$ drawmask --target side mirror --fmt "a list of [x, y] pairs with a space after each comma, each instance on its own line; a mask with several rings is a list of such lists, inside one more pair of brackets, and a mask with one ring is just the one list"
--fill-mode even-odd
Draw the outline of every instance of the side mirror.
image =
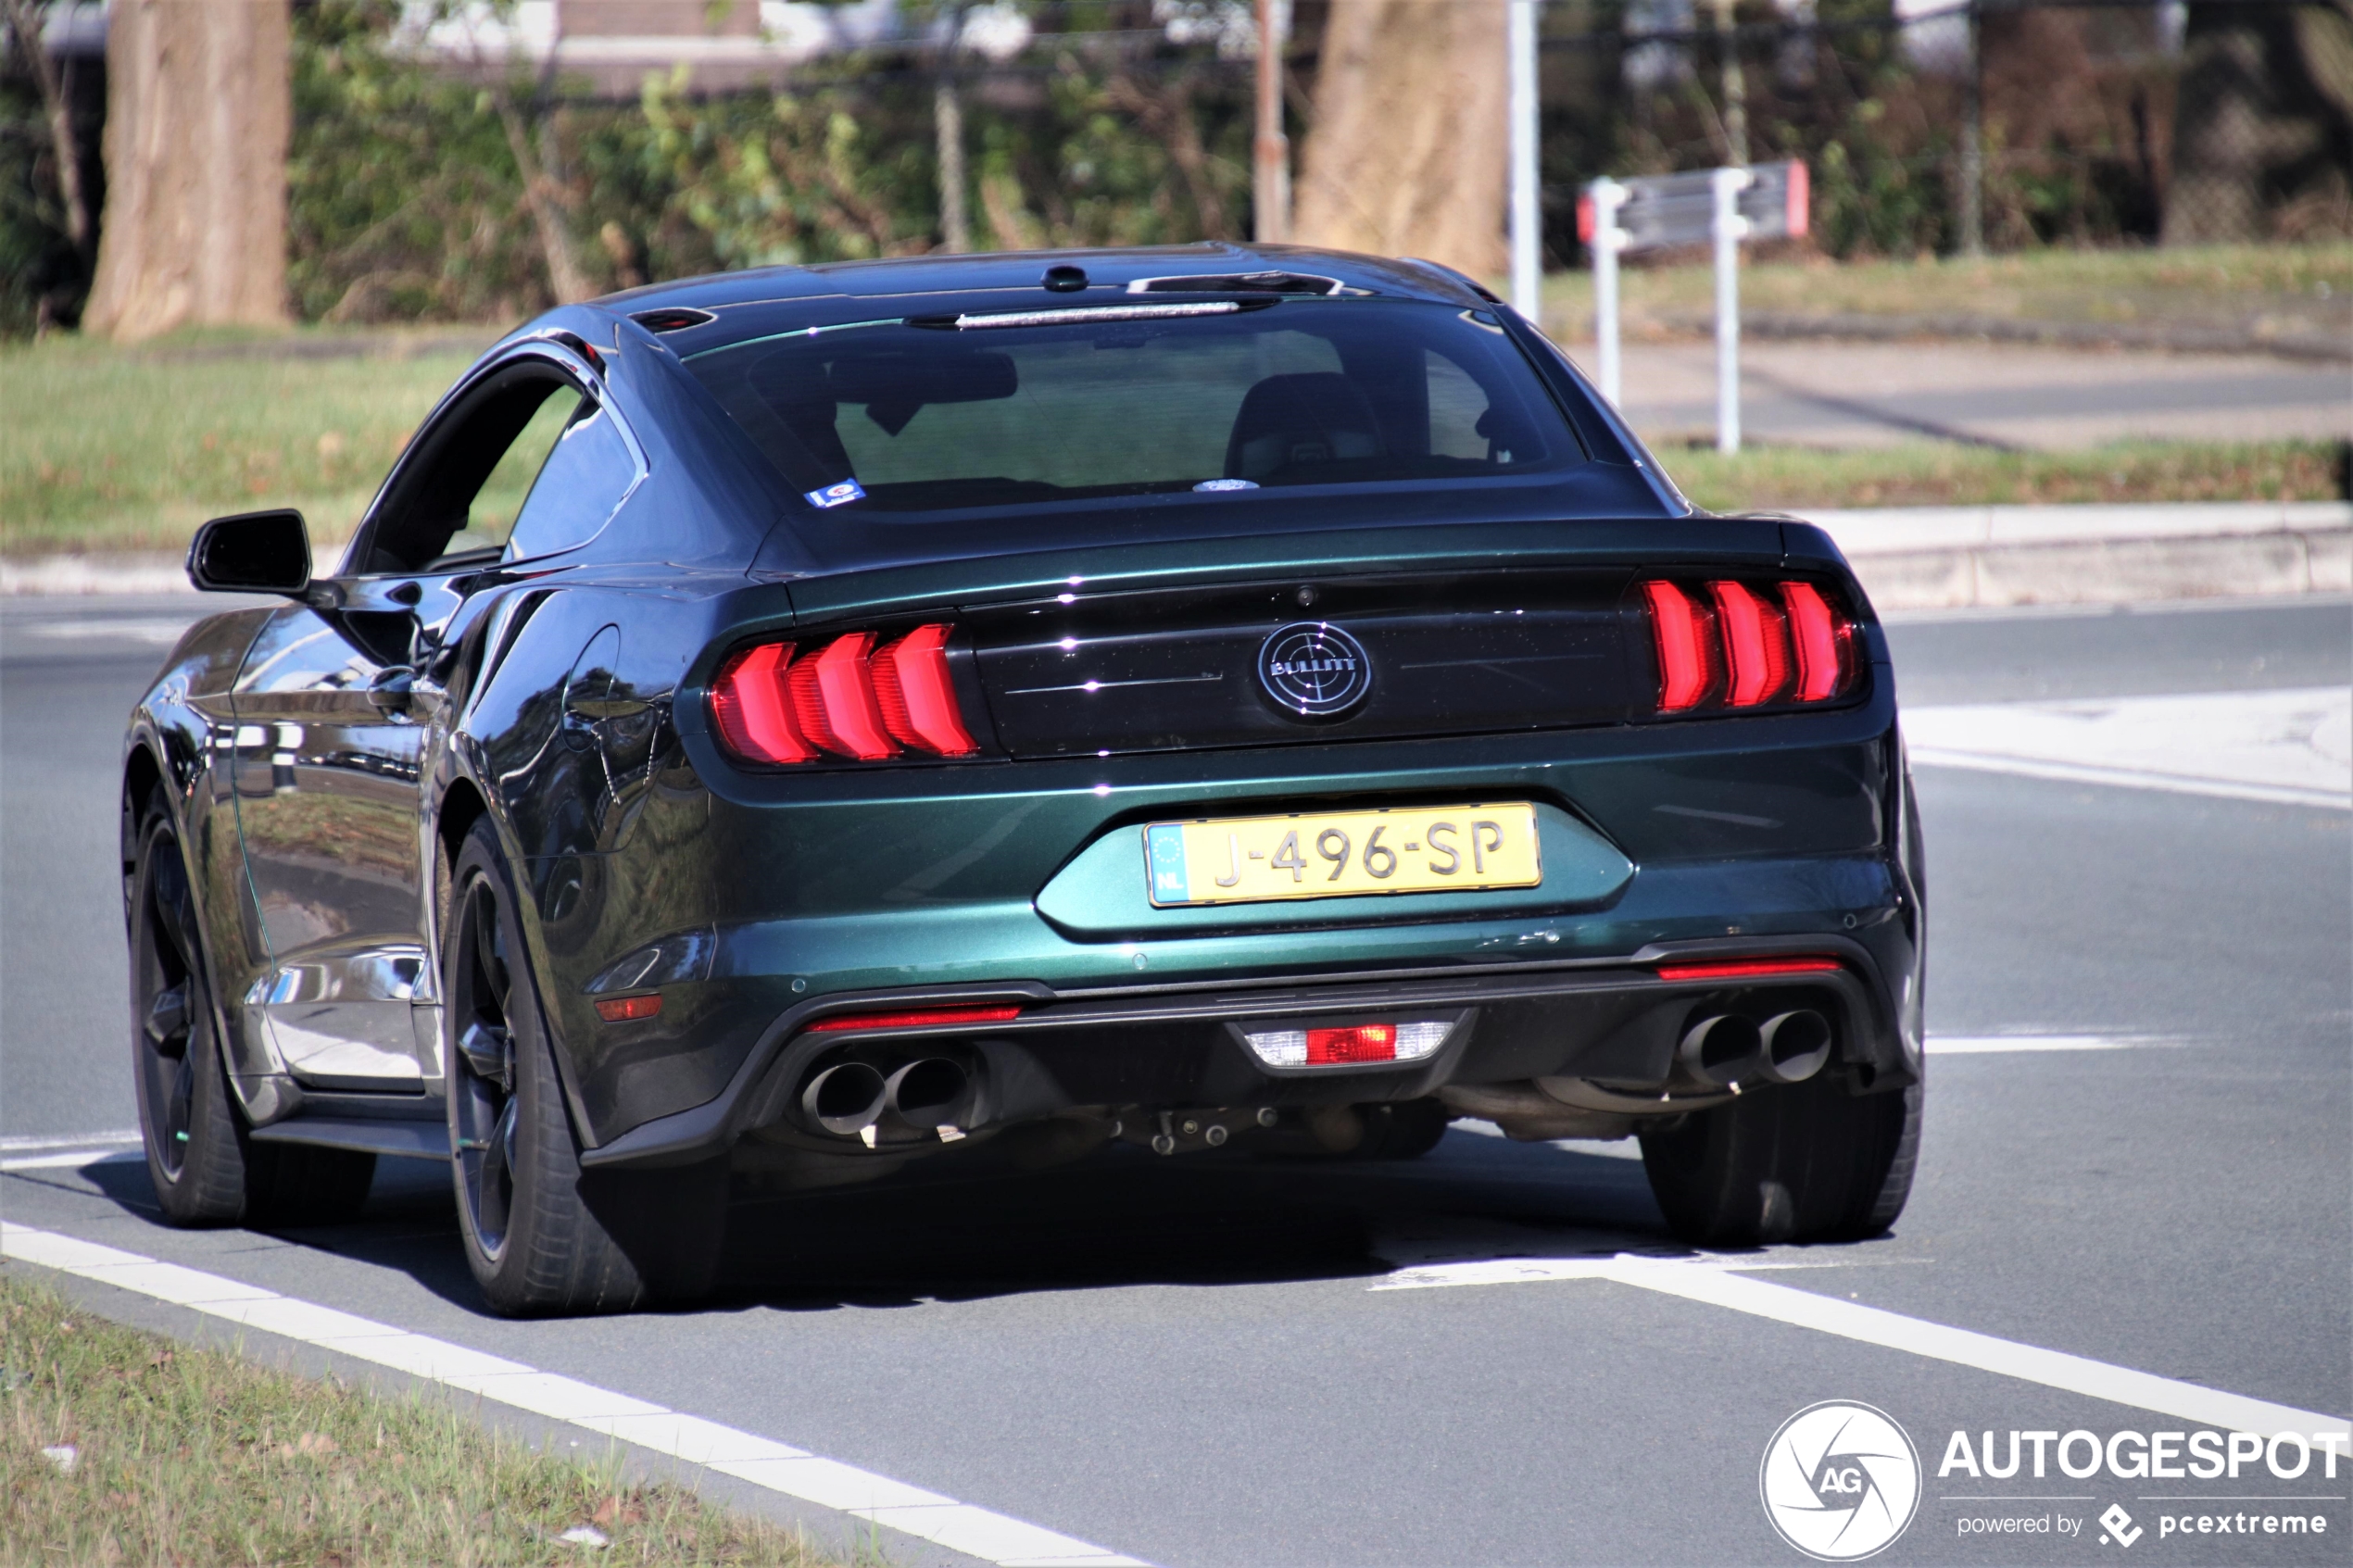
[[192, 583], [201, 591], [271, 593], [299, 597], [309, 584], [311, 561], [304, 519], [297, 510], [281, 509], [233, 515], [211, 520], [201, 526], [191, 544], [186, 569]]

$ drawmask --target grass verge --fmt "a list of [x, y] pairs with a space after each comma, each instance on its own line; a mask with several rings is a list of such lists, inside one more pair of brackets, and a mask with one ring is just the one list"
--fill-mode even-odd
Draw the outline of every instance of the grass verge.
[[206, 517], [264, 507], [295, 506], [307, 513], [314, 541], [346, 539], [381, 479], [415, 428], [473, 356], [444, 348], [413, 355], [318, 358], [260, 354], [258, 345], [198, 343], [129, 350], [60, 334], [37, 343], [0, 347], [0, 385], [6, 388], [0, 427], [0, 553], [16, 556], [82, 550], [180, 549]]
[[[1752, 260], [1742, 269], [1743, 310], [1807, 316], [1851, 314], [1933, 318], [1965, 317], [2233, 331], [2259, 335], [2353, 338], [2353, 246], [2329, 245], [2225, 245], [2103, 250], [2041, 249], [1977, 258], [1944, 257], [1838, 263], [1822, 257]], [[1705, 317], [1712, 310], [1712, 271], [1706, 259], [1676, 257], [1655, 265], [1630, 261], [1621, 272], [1621, 321], [1629, 336], [1665, 329], [1669, 319]], [[1545, 322], [1565, 341], [1589, 339], [1592, 329], [1592, 273], [1579, 270], [1553, 274], [1545, 283]]]
[[2120, 443], [2079, 452], [2017, 452], [1923, 442], [1883, 448], [1835, 452], [1788, 446], [1754, 446], [1730, 457], [1705, 447], [1659, 449], [1656, 456], [1693, 502], [1715, 510], [2026, 504], [2343, 499], [2347, 495], [2348, 451], [2343, 443], [2298, 440], [2244, 444]]
[[[37, 1284], [0, 1278], [0, 1563], [305, 1563], [346, 1565], [598, 1563], [766, 1564], [815, 1568], [829, 1561], [793, 1531], [715, 1508], [682, 1486], [625, 1483], [616, 1470], [536, 1453], [435, 1400], [388, 1398], [263, 1368], [228, 1352], [197, 1349], [94, 1318]], [[559, 1538], [585, 1524], [610, 1541], [604, 1549]]]

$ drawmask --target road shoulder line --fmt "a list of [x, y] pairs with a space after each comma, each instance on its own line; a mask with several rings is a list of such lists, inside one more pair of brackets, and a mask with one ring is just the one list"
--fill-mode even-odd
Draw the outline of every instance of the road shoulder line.
[[131, 1293], [407, 1375], [734, 1477], [772, 1492], [843, 1513], [1004, 1568], [1145, 1568], [1140, 1560], [777, 1442], [573, 1379], [218, 1275], [35, 1227], [0, 1221], [0, 1257]]
[[[2309, 1436], [2349, 1433], [2347, 1418], [2309, 1411], [1914, 1317], [1745, 1275], [1737, 1258], [1714, 1258], [1702, 1261], [1620, 1255], [1609, 1258], [1504, 1260], [1401, 1269], [1370, 1287], [1390, 1290], [1592, 1278], [1629, 1286], [2224, 1429], [2265, 1436], [2290, 1430]], [[1751, 1267], [1776, 1266], [1759, 1259]]]

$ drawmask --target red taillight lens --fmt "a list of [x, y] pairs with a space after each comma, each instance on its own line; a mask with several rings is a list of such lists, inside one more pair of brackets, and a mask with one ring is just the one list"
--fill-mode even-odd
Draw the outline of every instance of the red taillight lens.
[[1306, 1063], [1310, 1066], [1365, 1062], [1385, 1062], [1396, 1060], [1397, 1026], [1392, 1023], [1368, 1023], [1344, 1027], [1307, 1029], [1306, 1033]]
[[805, 1026], [808, 1033], [825, 1033], [884, 1028], [900, 1028], [950, 1024], [980, 1024], [1008, 1022], [1017, 1018], [1022, 1009], [1017, 1005], [985, 1005], [845, 1014], [820, 1019]]
[[900, 748], [884, 728], [873, 689], [869, 656], [875, 639], [871, 633], [855, 633], [837, 637], [813, 657], [804, 657], [791, 668], [788, 678], [794, 711], [804, 733], [826, 750], [862, 760], [883, 760], [896, 755]]
[[1798, 957], [1693, 960], [1680, 963], [1660, 963], [1657, 968], [1658, 978], [1667, 981], [1719, 980], [1753, 978], [1838, 972], [1843, 965], [1834, 958], [1810, 955]]
[[712, 685], [710, 699], [715, 721], [729, 747], [746, 759], [771, 764], [792, 764], [813, 760], [820, 755], [801, 732], [786, 692], [786, 669], [794, 648], [790, 643], [771, 643], [739, 652], [728, 659]]
[[1727, 700], [1734, 708], [1757, 706], [1780, 695], [1789, 679], [1791, 662], [1787, 625], [1780, 610], [1758, 594], [1738, 582], [1719, 581], [1708, 584], [1718, 613], [1728, 670]]
[[1659, 710], [1671, 712], [1691, 709], [1705, 698], [1716, 684], [1717, 665], [1715, 644], [1706, 611], [1680, 588], [1667, 582], [1653, 581], [1642, 584], [1649, 603], [1660, 673]]
[[1658, 712], [1670, 713], [1718, 708], [1743, 709], [1781, 702], [1815, 703], [1830, 700], [1852, 688], [1855, 674], [1854, 627], [1822, 591], [1806, 583], [1787, 581], [1767, 587], [1729, 580], [1709, 581], [1701, 589], [1656, 580], [1642, 583], [1655, 641], [1659, 674]]
[[1851, 654], [1851, 627], [1834, 612], [1818, 589], [1802, 582], [1787, 582], [1780, 584], [1781, 598], [1796, 656], [1796, 699], [1805, 702], [1823, 701], [1837, 695], [1844, 684]]
[[792, 643], [767, 643], [736, 652], [724, 660], [710, 692], [714, 722], [728, 749], [746, 760], [767, 764], [806, 763], [828, 754], [867, 761], [889, 760], [910, 751], [949, 758], [975, 757], [981, 749], [960, 711], [946, 650], [953, 627], [937, 623], [922, 626], [875, 652], [875, 633], [843, 633], [795, 659]]
[[881, 717], [888, 733], [908, 747], [950, 757], [970, 756], [979, 749], [963, 722], [950, 680], [945, 648], [951, 629], [947, 624], [924, 625], [882, 650], [872, 661], [875, 690]]

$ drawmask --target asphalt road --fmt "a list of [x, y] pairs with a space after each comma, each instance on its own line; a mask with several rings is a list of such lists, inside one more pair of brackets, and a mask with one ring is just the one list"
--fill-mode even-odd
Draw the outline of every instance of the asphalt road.
[[[514, 1324], [476, 1311], [437, 1169], [387, 1165], [361, 1223], [282, 1236], [173, 1233], [157, 1226], [136, 1163], [0, 1168], [0, 1213], [429, 1333], [767, 1436], [1163, 1564], [1796, 1562], [1758, 1505], [1758, 1459], [1780, 1424], [1818, 1399], [1866, 1400], [1903, 1424], [1926, 1463], [1919, 1516], [1883, 1562], [2101, 1562], [2099, 1512], [2117, 1502], [2138, 1519], [2134, 1561], [2342, 1562], [2353, 1464], [2277, 1480], [2258, 1464], [2231, 1482], [1938, 1476], [1951, 1432], [2180, 1429], [2184, 1422], [1989, 1371], [1599, 1278], [1377, 1288], [1477, 1277], [1482, 1259], [1675, 1255], [1634, 1162], [1611, 1145], [1514, 1145], [1459, 1127], [1410, 1165], [1306, 1165], [1111, 1155], [1064, 1172], [746, 1202], [732, 1227], [728, 1293], [704, 1311], [623, 1320]], [[1910, 1209], [1891, 1237], [1856, 1248], [1775, 1248], [1735, 1261], [1740, 1275], [2340, 1418], [2353, 1410], [2352, 817], [2341, 810], [1933, 768], [1919, 777], [1931, 857], [1931, 1035], [1955, 1048], [1933, 1055], [1922, 1169]], [[111, 816], [119, 723], [186, 601], [9, 601], [0, 616], [0, 1126], [17, 1151], [132, 1125]], [[2353, 611], [2342, 601], [1912, 620], [1894, 630], [1905, 700], [1919, 705], [2340, 686], [2353, 680]], [[2316, 1513], [2328, 1536], [2187, 1543], [2153, 1528], [2167, 1507]], [[2080, 1535], [1962, 1536], [1963, 1519], [2071, 1517]]]
[[[2120, 440], [2258, 441], [2287, 438], [2342, 439], [2353, 433], [2353, 388], [2342, 365], [2302, 364], [2256, 356], [2201, 355], [1945, 341], [1888, 344], [1752, 341], [1742, 345], [1743, 422], [1749, 441], [1845, 448], [1940, 440], [2023, 449], [2078, 449]], [[1639, 432], [1662, 446], [1714, 430], [1716, 393], [1714, 346], [1704, 342], [1634, 343], [1625, 345], [1623, 408]], [[1580, 364], [1592, 366], [1592, 345], [1570, 345]]]

